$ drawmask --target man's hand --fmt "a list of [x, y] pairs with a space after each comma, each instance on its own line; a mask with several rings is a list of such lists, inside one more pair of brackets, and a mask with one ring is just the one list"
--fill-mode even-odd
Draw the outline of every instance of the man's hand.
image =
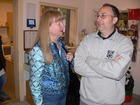
[[114, 60], [116, 63], [118, 60], [122, 60], [121, 59], [120, 55], [117, 55]]

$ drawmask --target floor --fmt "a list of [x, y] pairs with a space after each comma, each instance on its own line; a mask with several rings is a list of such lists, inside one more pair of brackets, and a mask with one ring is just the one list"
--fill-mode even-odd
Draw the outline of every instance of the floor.
[[[124, 103], [123, 105], [140, 105], [140, 98], [134, 97], [133, 97], [132, 101], [128, 103]], [[19, 102], [11, 104], [4, 104], [7, 105], [31, 105], [29, 103], [25, 101], [26, 102]]]
[[[132, 101], [131, 102], [122, 104], [123, 105], [140, 105], [140, 96], [133, 95]], [[14, 100], [1, 104], [0, 105], [31, 105], [26, 101], [22, 102], [18, 102], [15, 100]]]
[[122, 104], [124, 105], [140, 105], [140, 99], [137, 99], [133, 98], [131, 102], [127, 103]]

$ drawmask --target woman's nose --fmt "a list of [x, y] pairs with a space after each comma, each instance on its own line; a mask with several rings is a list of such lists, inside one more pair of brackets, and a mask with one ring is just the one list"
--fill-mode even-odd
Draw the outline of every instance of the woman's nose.
[[61, 28], [65, 29], [63, 28], [65, 27], [64, 23], [61, 23]]

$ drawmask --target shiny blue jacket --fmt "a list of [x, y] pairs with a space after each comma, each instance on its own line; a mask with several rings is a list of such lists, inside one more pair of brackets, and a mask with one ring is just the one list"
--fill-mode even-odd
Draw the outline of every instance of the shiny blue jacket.
[[64, 49], [63, 48], [65, 47], [63, 42], [62, 39], [58, 39], [59, 45], [61, 50], [59, 52], [56, 46], [56, 43], [52, 42], [50, 42], [50, 48], [52, 52], [53, 58], [52, 64], [46, 65], [46, 58], [43, 54], [40, 46], [40, 42], [37, 43], [32, 49], [29, 54], [30, 70], [30, 87], [34, 101], [36, 105], [43, 105], [43, 97], [48, 94], [55, 94], [66, 93], [68, 88], [69, 82], [69, 75], [68, 68], [69, 70], [68, 62], [66, 59], [66, 53]]

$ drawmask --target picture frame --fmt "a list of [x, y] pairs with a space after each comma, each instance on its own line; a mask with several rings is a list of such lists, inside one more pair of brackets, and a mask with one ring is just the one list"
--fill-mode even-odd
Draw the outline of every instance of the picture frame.
[[32, 48], [35, 43], [37, 35], [38, 30], [24, 30], [24, 51], [28, 51]]

